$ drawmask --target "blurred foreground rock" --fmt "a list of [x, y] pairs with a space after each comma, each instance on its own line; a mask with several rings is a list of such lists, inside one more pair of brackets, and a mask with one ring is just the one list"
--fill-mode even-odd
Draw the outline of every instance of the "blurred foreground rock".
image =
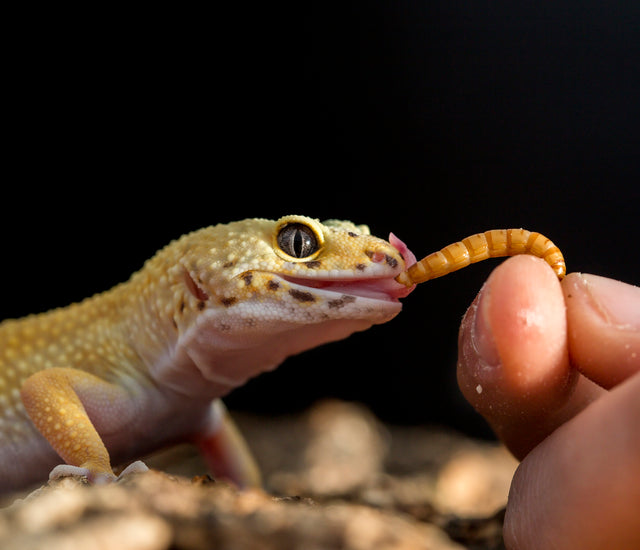
[[0, 510], [0, 549], [162, 550], [169, 549], [284, 550], [290, 549], [413, 550], [493, 549], [501, 547], [501, 512], [516, 463], [504, 449], [496, 445], [478, 442], [441, 430], [383, 426], [363, 407], [340, 402], [325, 402], [299, 417], [275, 418], [235, 416], [264, 472], [265, 491], [243, 491], [201, 475], [207, 470], [191, 447], [176, 448], [146, 460], [149, 466], [171, 474], [155, 471], [130, 477], [118, 483], [99, 487], [89, 486], [81, 479], [68, 478], [46, 485]]

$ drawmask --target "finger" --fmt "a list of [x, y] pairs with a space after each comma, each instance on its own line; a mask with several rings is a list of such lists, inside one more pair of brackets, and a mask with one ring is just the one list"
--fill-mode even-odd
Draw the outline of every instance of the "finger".
[[521, 458], [557, 427], [596, 398], [603, 390], [579, 375], [570, 367], [567, 343], [567, 334], [564, 299], [557, 277], [544, 261], [531, 256], [516, 256], [506, 261], [494, 270], [474, 303], [469, 309], [462, 323], [459, 340], [458, 382], [465, 397], [487, 420], [497, 434], [517, 457]]
[[623, 550], [640, 549], [640, 524], [637, 519], [640, 508], [640, 431], [637, 426], [640, 415], [640, 374], [635, 374], [559, 428], [528, 455], [519, 467], [512, 483], [504, 526], [505, 543], [507, 547], [522, 550], [545, 548], [578, 548], [582, 550], [609, 548]]
[[611, 388], [640, 370], [640, 288], [621, 282], [593, 275], [572, 273], [562, 282], [567, 308], [568, 336], [571, 361], [582, 373], [606, 388]]

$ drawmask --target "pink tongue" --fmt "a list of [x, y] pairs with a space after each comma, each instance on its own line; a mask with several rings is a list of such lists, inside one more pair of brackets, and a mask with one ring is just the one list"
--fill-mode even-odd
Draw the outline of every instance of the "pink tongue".
[[417, 262], [416, 256], [409, 250], [405, 243], [398, 238], [392, 233], [390, 233], [389, 238], [389, 242], [392, 246], [398, 250], [405, 260], [406, 268], [408, 268]]
[[[389, 242], [393, 247], [397, 249], [404, 259], [405, 261], [405, 265], [407, 269], [411, 266], [417, 263], [416, 256], [410, 251], [405, 243], [398, 238], [392, 233], [390, 233], [389, 238]], [[411, 293], [415, 289], [416, 285], [409, 287], [405, 287], [402, 285], [400, 285], [404, 287], [404, 291], [398, 293], [400, 297], [404, 297]], [[401, 283], [396, 283], [399, 285]]]

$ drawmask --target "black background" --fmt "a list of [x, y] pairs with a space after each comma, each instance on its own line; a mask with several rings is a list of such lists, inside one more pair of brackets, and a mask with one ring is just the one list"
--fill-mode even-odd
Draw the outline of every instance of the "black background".
[[[368, 223], [374, 234], [385, 237], [393, 230], [420, 257], [464, 236], [491, 228], [523, 227], [544, 233], [563, 249], [569, 270], [591, 272], [639, 284], [640, 21], [633, 8], [589, 1], [487, 8], [484, 3], [416, 2], [249, 5], [198, 12], [172, 8], [151, 12], [15, 13], [4, 56], [2, 251], [2, 317], [15, 317], [75, 301], [123, 281], [159, 248], [183, 233], [202, 226], [254, 216], [275, 218], [291, 213]], [[456, 339], [461, 317], [497, 259], [418, 287], [395, 321], [291, 359], [274, 372], [260, 377], [228, 397], [229, 406], [267, 414], [298, 411], [320, 398], [331, 396], [364, 402], [386, 420], [405, 423], [439, 423], [486, 436], [488, 430], [459, 396], [455, 383]]]

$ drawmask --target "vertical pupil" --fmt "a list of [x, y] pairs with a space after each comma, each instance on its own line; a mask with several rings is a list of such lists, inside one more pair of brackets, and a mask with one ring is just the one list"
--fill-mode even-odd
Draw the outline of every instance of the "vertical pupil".
[[293, 239], [292, 248], [294, 252], [294, 256], [300, 258], [304, 257], [308, 255], [308, 251], [311, 246], [311, 240], [307, 234], [300, 230], [296, 229], [293, 235]]

